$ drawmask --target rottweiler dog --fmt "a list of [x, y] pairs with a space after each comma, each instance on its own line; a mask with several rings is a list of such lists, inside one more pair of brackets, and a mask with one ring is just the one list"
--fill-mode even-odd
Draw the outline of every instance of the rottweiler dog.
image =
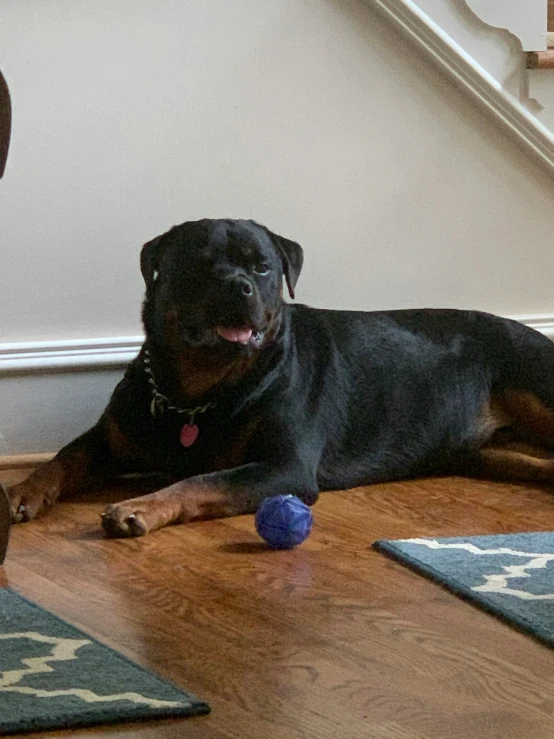
[[60, 498], [128, 473], [166, 473], [169, 483], [155, 492], [108, 506], [101, 519], [108, 536], [139, 536], [167, 525], [201, 519], [253, 513], [264, 497], [290, 493], [313, 505], [320, 492], [414, 477], [451, 474], [554, 483], [554, 343], [518, 322], [479, 312], [434, 309], [357, 312], [316, 309], [283, 301], [283, 278], [292, 297], [304, 261], [301, 246], [250, 220], [202, 220], [179, 225], [144, 245], [140, 265], [146, 285], [143, 318], [146, 340], [138, 356], [129, 366], [98, 423], [9, 492], [13, 522], [29, 521]]

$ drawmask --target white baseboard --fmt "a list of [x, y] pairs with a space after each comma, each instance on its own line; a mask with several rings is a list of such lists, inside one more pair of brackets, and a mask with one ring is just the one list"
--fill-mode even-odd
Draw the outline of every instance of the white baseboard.
[[[102, 412], [127, 363], [137, 355], [143, 339], [140, 335], [118, 337], [65, 341], [0, 344], [0, 467], [2, 458], [39, 454], [56, 451], [95, 423]], [[516, 315], [517, 320], [532, 327], [554, 340], [554, 315]]]

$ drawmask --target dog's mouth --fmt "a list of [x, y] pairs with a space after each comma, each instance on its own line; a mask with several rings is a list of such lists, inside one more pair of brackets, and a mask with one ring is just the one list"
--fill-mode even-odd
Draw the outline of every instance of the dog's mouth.
[[217, 326], [215, 329], [216, 334], [227, 342], [239, 344], [245, 346], [251, 346], [255, 348], [260, 346], [264, 337], [264, 332], [248, 327], [229, 327]]

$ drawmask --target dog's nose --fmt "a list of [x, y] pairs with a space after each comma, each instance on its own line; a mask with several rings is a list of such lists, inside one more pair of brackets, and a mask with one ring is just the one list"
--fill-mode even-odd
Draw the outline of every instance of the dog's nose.
[[245, 296], [250, 298], [253, 294], [253, 287], [250, 281], [243, 277], [239, 277], [236, 283], [237, 289]]

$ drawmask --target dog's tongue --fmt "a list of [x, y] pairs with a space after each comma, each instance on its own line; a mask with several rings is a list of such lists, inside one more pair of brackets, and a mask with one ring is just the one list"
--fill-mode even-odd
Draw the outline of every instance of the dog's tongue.
[[252, 328], [235, 328], [217, 327], [216, 330], [221, 337], [231, 342], [235, 342], [243, 344], [247, 344], [251, 337], [253, 332]]

